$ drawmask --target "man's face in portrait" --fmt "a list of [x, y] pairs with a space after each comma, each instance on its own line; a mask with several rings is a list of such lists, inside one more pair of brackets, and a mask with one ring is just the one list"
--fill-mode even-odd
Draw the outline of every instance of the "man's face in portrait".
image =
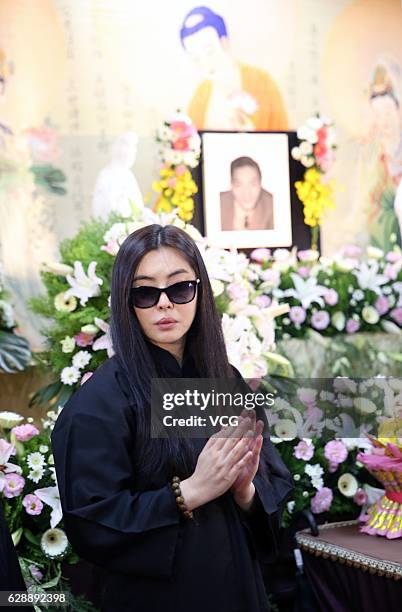
[[235, 200], [244, 210], [252, 209], [256, 204], [261, 192], [261, 179], [257, 170], [251, 166], [242, 166], [233, 171], [231, 182], [231, 190]]

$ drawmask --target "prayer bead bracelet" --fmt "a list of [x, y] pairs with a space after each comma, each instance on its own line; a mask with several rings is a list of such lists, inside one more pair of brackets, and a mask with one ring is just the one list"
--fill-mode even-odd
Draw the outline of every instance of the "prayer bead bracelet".
[[178, 476], [173, 476], [171, 485], [176, 498], [176, 502], [179, 508], [183, 515], [187, 518], [193, 519], [194, 517], [192, 511], [189, 511], [181, 492], [180, 484], [180, 480]]

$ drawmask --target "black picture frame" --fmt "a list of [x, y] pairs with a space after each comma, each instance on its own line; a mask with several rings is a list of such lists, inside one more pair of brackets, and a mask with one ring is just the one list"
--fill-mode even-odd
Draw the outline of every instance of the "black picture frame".
[[[273, 248], [290, 248], [295, 247], [299, 250], [309, 249], [311, 245], [311, 228], [304, 223], [303, 206], [297, 195], [295, 187], [295, 182], [303, 179], [305, 169], [300, 162], [294, 160], [290, 153], [293, 147], [299, 144], [296, 131], [267, 131], [265, 132], [245, 132], [255, 134], [286, 134], [288, 137], [288, 149], [291, 213], [292, 245], [278, 245]], [[200, 163], [192, 172], [193, 177], [198, 187], [198, 191], [194, 198], [195, 203], [194, 214], [191, 222], [205, 237], [205, 208], [204, 204], [203, 159], [204, 154], [203, 145], [203, 134], [208, 133], [239, 133], [227, 131], [223, 132], [217, 130], [207, 130], [199, 132], [201, 139], [201, 150]], [[254, 248], [239, 248], [238, 250], [249, 254]], [[320, 234], [318, 237], [318, 248], [320, 251]], [[265, 248], [272, 248], [271, 244], [264, 244]]]

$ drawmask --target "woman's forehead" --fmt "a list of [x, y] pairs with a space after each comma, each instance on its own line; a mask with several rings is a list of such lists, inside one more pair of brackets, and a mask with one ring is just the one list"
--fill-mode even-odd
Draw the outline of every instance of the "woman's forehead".
[[146, 275], [154, 277], [167, 277], [174, 272], [182, 271], [183, 275], [186, 271], [191, 273], [192, 269], [185, 257], [180, 251], [171, 247], [161, 247], [161, 248], [150, 251], [142, 257], [136, 271], [136, 276], [142, 275]]

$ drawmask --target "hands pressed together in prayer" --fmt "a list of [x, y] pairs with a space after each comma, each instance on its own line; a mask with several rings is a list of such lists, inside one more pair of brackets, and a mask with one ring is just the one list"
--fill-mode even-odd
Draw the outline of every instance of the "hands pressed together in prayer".
[[243, 410], [239, 417], [237, 426], [224, 427], [218, 432], [211, 436], [199, 455], [194, 473], [188, 479], [181, 481], [181, 492], [190, 511], [218, 497], [230, 489], [237, 504], [246, 512], [251, 506], [255, 492], [253, 480], [258, 468], [263, 438], [262, 433], [264, 425], [263, 420], [256, 420], [255, 410]]

